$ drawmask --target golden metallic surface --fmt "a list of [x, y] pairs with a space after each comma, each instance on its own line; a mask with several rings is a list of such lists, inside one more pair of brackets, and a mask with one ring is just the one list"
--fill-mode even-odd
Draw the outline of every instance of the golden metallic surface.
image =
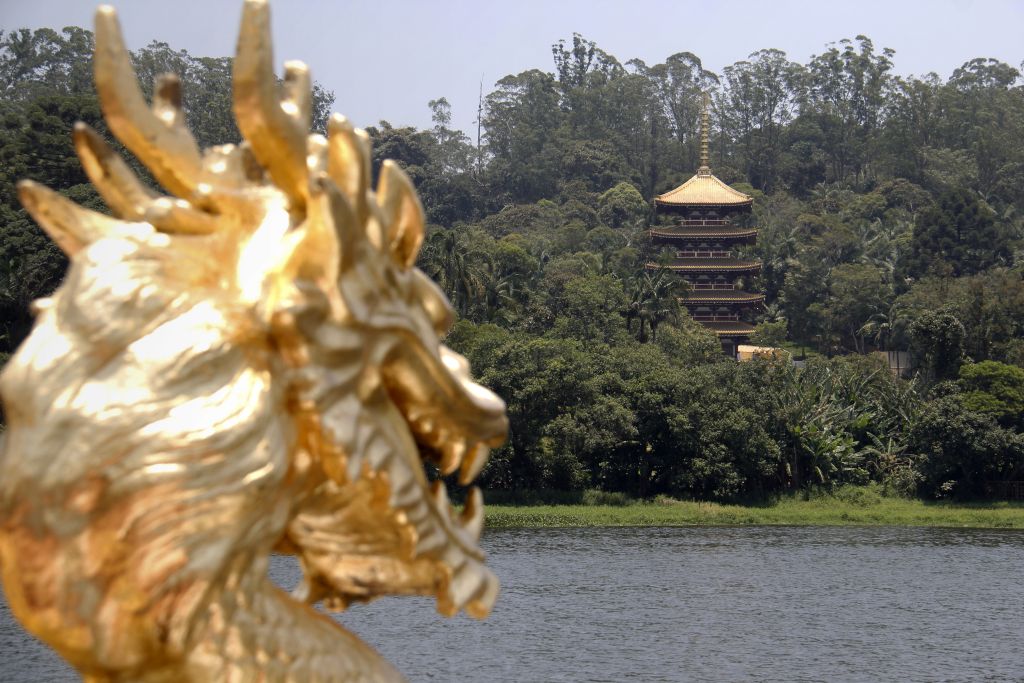
[[705, 175], [710, 175], [709, 158], [710, 115], [710, 95], [706, 90], [702, 95], [701, 133], [700, 144], [700, 165], [698, 173]]
[[655, 198], [656, 204], [667, 206], [744, 206], [752, 204], [751, 197], [731, 187], [713, 175], [707, 167], [702, 167], [706, 173], [698, 169], [698, 173], [678, 187]]
[[[382, 681], [402, 679], [378, 654], [311, 606], [319, 601], [334, 609], [387, 594], [432, 595], [441, 613], [487, 616], [499, 587], [477, 544], [483, 522], [482, 498], [475, 488], [460, 515], [450, 506], [443, 483], [427, 481], [424, 457], [470, 484], [508, 430], [503, 401], [471, 380], [465, 360], [439, 343], [454, 316], [442, 292], [413, 266], [423, 238], [423, 213], [410, 181], [396, 165], [385, 162], [376, 191], [370, 188], [370, 139], [341, 117], [331, 118], [328, 139], [308, 134], [310, 77], [304, 65], [289, 64], [280, 97], [271, 65], [268, 7], [263, 0], [246, 0], [235, 68], [235, 112], [245, 143], [200, 151], [182, 121], [180, 86], [173, 77], [160, 78], [151, 109], [140, 95], [112, 8], [97, 11], [95, 67], [101, 104], [111, 129], [173, 196], [157, 196], [83, 123], [75, 128], [75, 145], [84, 167], [117, 219], [91, 212], [34, 183], [20, 185], [22, 203], [72, 260], [66, 279], [52, 298], [37, 302], [36, 327], [0, 375], [0, 388], [9, 424], [0, 458], [0, 570], [10, 608], [28, 630], [53, 647], [90, 681]], [[305, 574], [301, 587], [288, 596], [266, 578], [270, 552], [297, 554]]]

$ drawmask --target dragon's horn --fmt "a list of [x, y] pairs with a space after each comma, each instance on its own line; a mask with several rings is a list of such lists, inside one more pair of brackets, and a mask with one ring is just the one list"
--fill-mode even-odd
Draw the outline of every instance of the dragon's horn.
[[26, 180], [18, 183], [18, 195], [22, 204], [35, 220], [68, 256], [72, 256], [83, 248], [115, 231], [118, 226], [124, 225], [120, 220], [80, 207], [72, 201], [42, 185]]
[[[332, 273], [336, 279], [339, 273], [352, 268], [360, 251], [359, 244], [367, 238], [360, 222], [356, 220], [350, 202], [331, 179], [323, 176], [316, 181], [316, 206], [310, 206], [311, 213], [318, 214], [319, 219], [311, 223], [322, 223], [332, 234], [317, 234], [310, 244], [316, 248], [314, 252], [309, 253], [309, 260], [322, 263], [321, 268]], [[327, 265], [325, 259], [334, 259], [333, 263]]]
[[377, 189], [377, 199], [383, 218], [385, 248], [389, 249], [394, 260], [402, 267], [407, 268], [414, 266], [423, 240], [424, 213], [411, 181], [404, 171], [393, 160], [387, 160], [382, 164]]
[[369, 188], [371, 171], [371, 156], [369, 135], [363, 130], [354, 128], [350, 121], [340, 114], [332, 114], [328, 124], [328, 171], [330, 176], [352, 205], [359, 223], [365, 223], [368, 215], [367, 192]]
[[281, 104], [281, 109], [293, 120], [301, 135], [305, 136], [308, 132], [311, 124], [312, 100], [312, 82], [309, 68], [304, 62], [296, 60], [290, 60], [284, 63], [284, 97]]
[[233, 72], [234, 96], [234, 111], [240, 132], [249, 143], [257, 160], [267, 170], [274, 182], [289, 198], [293, 209], [303, 209], [309, 197], [308, 175], [306, 165], [306, 140], [310, 110], [310, 81], [308, 69], [301, 62], [286, 63], [285, 84], [286, 98], [282, 101], [278, 96], [272, 64], [272, 52], [269, 10], [266, 0], [245, 0]]
[[216, 223], [212, 216], [194, 208], [187, 201], [159, 196], [141, 183], [130, 168], [105, 142], [94, 130], [84, 123], [78, 121], [74, 128], [73, 138], [77, 153], [88, 176], [106, 203], [118, 217], [130, 221], [143, 221], [151, 223], [160, 231], [170, 233], [209, 234], [216, 231]]
[[180, 84], [175, 76], [161, 76], [156, 85], [152, 111], [146, 104], [130, 62], [115, 11], [111, 6], [101, 6], [96, 13], [94, 76], [101, 106], [110, 129], [119, 140], [148, 167], [158, 181], [175, 195], [188, 198], [197, 185], [201, 168], [201, 157], [195, 140], [185, 126], [181, 105]]
[[144, 218], [146, 207], [156, 198], [156, 194], [140, 182], [134, 173], [124, 161], [93, 129], [83, 122], [77, 122], [74, 127], [73, 138], [76, 151], [88, 176], [106, 203], [117, 216], [127, 220], [138, 221]]

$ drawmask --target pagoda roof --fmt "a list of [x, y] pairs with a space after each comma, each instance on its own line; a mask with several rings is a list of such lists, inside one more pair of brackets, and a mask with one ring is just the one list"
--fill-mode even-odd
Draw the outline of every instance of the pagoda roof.
[[726, 336], [740, 336], [749, 337], [755, 330], [754, 326], [741, 321], [715, 321], [703, 322], [702, 320], [701, 324], [721, 337]]
[[729, 226], [671, 226], [662, 228], [651, 228], [649, 232], [652, 238], [669, 239], [675, 240], [682, 239], [702, 239], [700, 238], [729, 240], [744, 239], [755, 239], [758, 233], [757, 229], [746, 229]]
[[673, 271], [690, 272], [714, 272], [719, 271], [742, 272], [751, 272], [760, 270], [762, 262], [728, 258], [677, 258], [664, 265], [652, 262], [647, 264], [648, 269], [666, 268]]
[[737, 208], [748, 207], [752, 205], [752, 197], [734, 189], [713, 175], [707, 166], [702, 166], [695, 175], [678, 187], [655, 198], [656, 206], [684, 208], [689, 207], [722, 207]]
[[682, 303], [690, 305], [704, 303], [731, 303], [754, 304], [764, 302], [765, 294], [747, 292], [742, 290], [733, 289], [731, 290], [690, 290], [681, 298]]

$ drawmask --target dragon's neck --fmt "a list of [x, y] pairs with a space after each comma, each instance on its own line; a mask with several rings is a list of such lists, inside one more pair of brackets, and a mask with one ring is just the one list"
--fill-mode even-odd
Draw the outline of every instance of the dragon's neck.
[[204, 633], [200, 636], [198, 645], [189, 655], [185, 669], [176, 680], [199, 681], [223, 680], [228, 681], [271, 680], [292, 682], [327, 681], [340, 683], [404, 681], [403, 677], [373, 649], [320, 612], [291, 598], [262, 574], [253, 573], [225, 591], [210, 605]]

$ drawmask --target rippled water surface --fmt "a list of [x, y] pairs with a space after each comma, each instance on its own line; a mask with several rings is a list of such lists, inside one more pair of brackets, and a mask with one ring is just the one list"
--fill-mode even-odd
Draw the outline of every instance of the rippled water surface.
[[[354, 607], [339, 619], [377, 648], [413, 681], [1024, 681], [1024, 532], [889, 528], [745, 528], [511, 530], [487, 533], [484, 545], [504, 587], [492, 616], [485, 622], [437, 617], [430, 600], [394, 598]], [[0, 603], [0, 681], [76, 681], [59, 659], [23, 633], [11, 619], [6, 603]], [[276, 557], [271, 574], [281, 585], [292, 586], [299, 575], [294, 562]]]

